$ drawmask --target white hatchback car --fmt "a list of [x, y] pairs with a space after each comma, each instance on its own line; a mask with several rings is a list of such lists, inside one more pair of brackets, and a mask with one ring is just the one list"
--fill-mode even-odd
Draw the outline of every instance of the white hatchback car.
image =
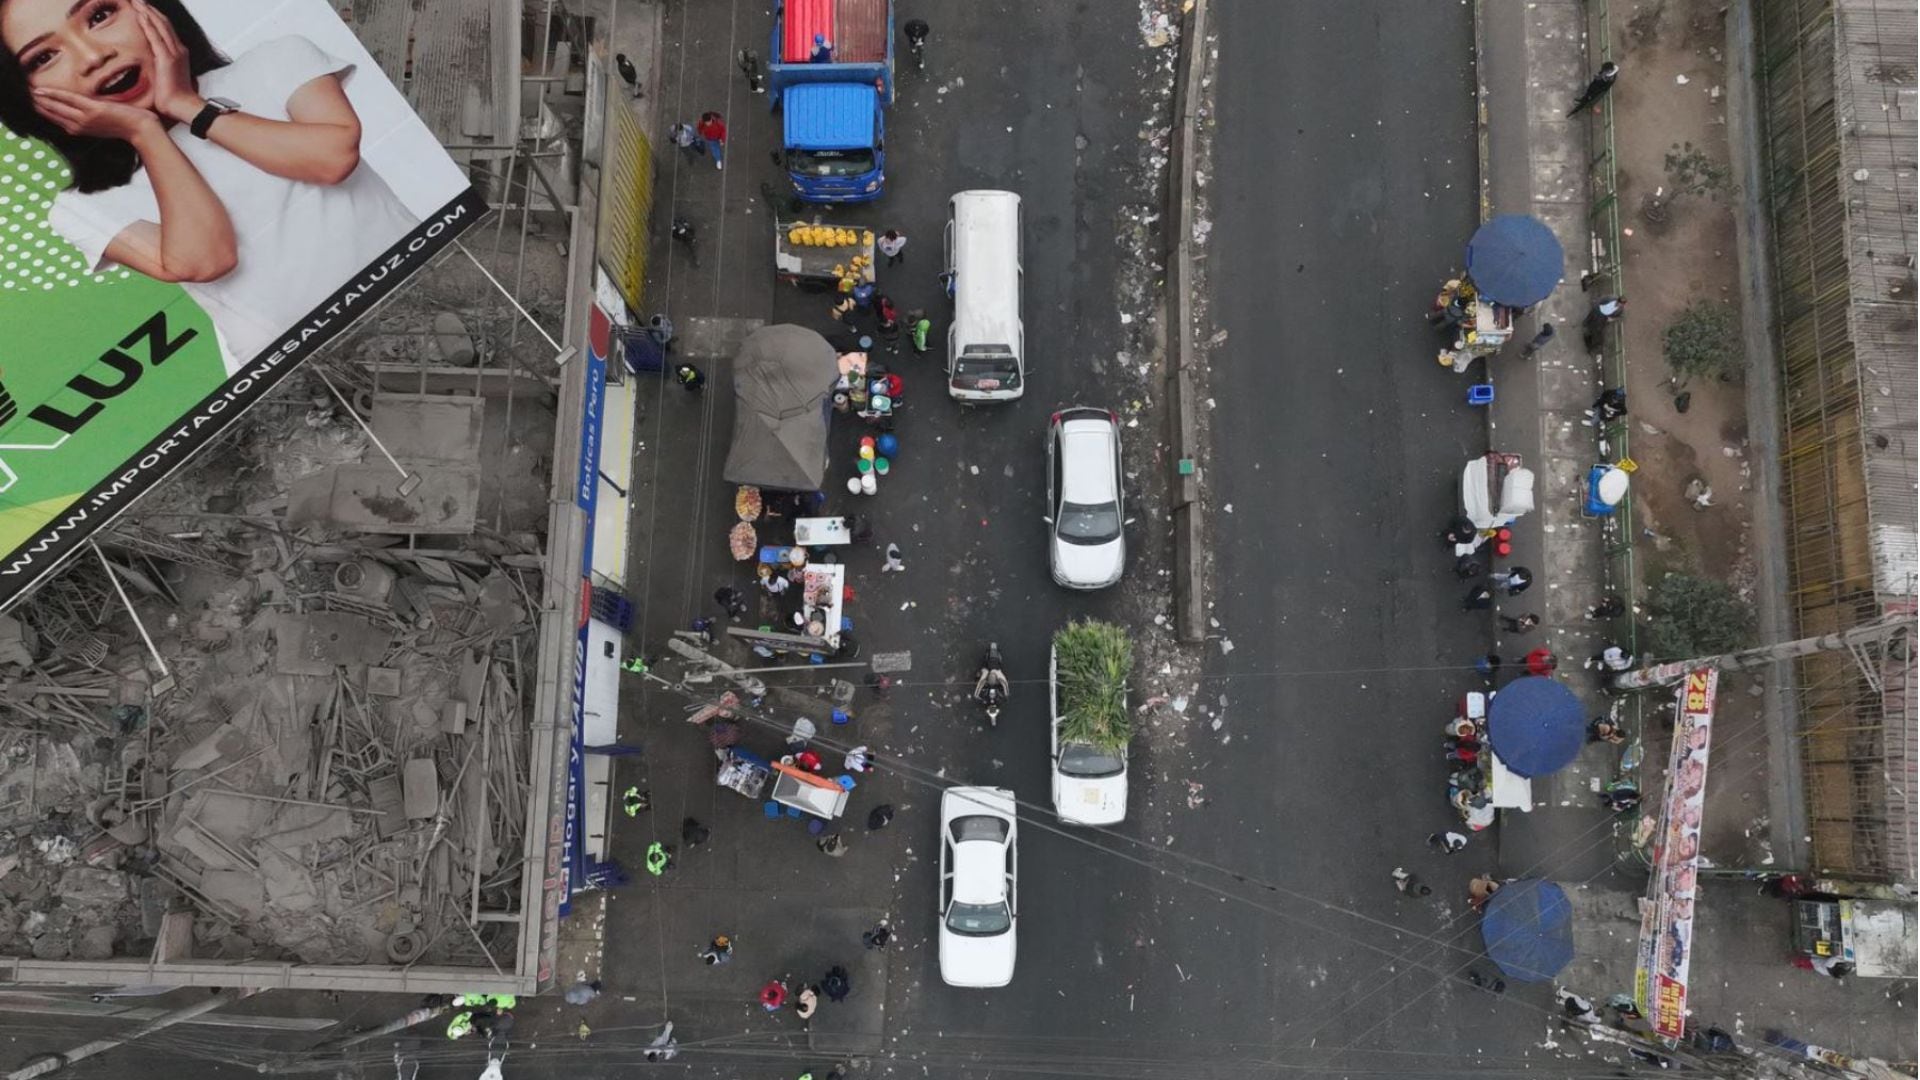
[[985, 787], [951, 787], [942, 794], [941, 809], [938, 954], [941, 977], [948, 985], [973, 988], [1001, 987], [1010, 983], [1015, 967], [1017, 907], [1017, 819], [1015, 795], [1011, 790]]
[[1061, 742], [1061, 713], [1057, 650], [1050, 650], [1049, 691], [1052, 797], [1056, 814], [1063, 823], [1100, 826], [1116, 824], [1125, 819], [1128, 788], [1128, 756], [1126, 748], [1110, 750], [1082, 742]]
[[1063, 587], [1097, 590], [1119, 582], [1125, 565], [1124, 512], [1121, 473], [1121, 445], [1117, 416], [1109, 410], [1075, 406], [1052, 414], [1048, 433], [1048, 522], [1051, 527], [1050, 562], [1053, 579]]

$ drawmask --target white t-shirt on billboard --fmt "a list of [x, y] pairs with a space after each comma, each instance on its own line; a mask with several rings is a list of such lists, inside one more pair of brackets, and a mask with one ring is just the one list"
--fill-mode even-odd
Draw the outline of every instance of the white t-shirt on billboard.
[[[185, 124], [174, 124], [169, 134], [227, 210], [237, 241], [236, 269], [214, 282], [181, 282], [181, 286], [208, 315], [217, 330], [230, 374], [273, 345], [305, 316], [419, 224], [382, 178], [363, 161], [346, 180], [331, 186], [298, 181], [270, 174], [213, 143], [193, 136]], [[283, 37], [260, 44], [198, 79], [199, 94], [233, 100], [247, 114], [285, 122], [289, 98], [303, 85], [323, 75], [351, 76], [353, 65], [331, 57], [302, 37]], [[95, 269], [113, 265], [103, 254], [113, 239], [136, 221], [160, 222], [158, 205], [145, 171], [139, 170], [126, 185], [95, 193], [62, 192], [49, 210], [49, 224], [86, 256]]]

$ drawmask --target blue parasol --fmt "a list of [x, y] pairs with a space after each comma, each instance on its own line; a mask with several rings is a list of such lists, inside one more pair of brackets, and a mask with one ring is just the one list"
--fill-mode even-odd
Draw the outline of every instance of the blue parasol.
[[1577, 756], [1585, 742], [1584, 710], [1575, 694], [1562, 683], [1548, 677], [1528, 676], [1511, 682], [1494, 695], [1488, 710], [1489, 739], [1502, 764], [1515, 774], [1530, 778], [1548, 775], [1567, 765]]
[[1542, 222], [1529, 215], [1500, 215], [1479, 226], [1468, 243], [1466, 259], [1469, 274], [1483, 298], [1511, 307], [1526, 308], [1547, 298], [1563, 274], [1564, 257], [1560, 242]]
[[1525, 982], [1544, 982], [1552, 979], [1571, 961], [1574, 951], [1572, 936], [1572, 911], [1569, 899], [1558, 884], [1540, 879], [1526, 879], [1506, 883], [1487, 900], [1481, 929], [1488, 957], [1509, 977]]

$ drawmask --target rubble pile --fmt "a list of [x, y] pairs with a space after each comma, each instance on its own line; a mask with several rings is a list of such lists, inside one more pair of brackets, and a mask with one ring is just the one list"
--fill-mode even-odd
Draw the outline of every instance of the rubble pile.
[[[532, 534], [437, 537], [460, 545], [429, 548], [326, 523], [290, 530], [269, 496], [250, 499], [228, 494], [189, 532], [163, 532], [154, 519], [123, 526], [101, 543], [165, 665], [153, 660], [99, 560], [75, 563], [0, 621], [0, 954], [48, 959], [275, 959], [336, 965], [428, 963], [512, 968], [519, 907], [536, 612], [542, 561]], [[267, 464], [254, 470], [262, 487], [289, 482]]]

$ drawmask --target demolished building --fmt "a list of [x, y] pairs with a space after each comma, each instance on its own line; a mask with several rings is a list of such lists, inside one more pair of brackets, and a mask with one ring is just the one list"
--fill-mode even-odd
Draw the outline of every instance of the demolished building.
[[[0, 617], [0, 977], [19, 984], [206, 986], [426, 992], [536, 992], [554, 982], [558, 919], [571, 892], [584, 886], [581, 654], [593, 567], [594, 504], [574, 492], [624, 474], [633, 403], [594, 320], [594, 216], [574, 206], [580, 115], [599, 108], [609, 67], [586, 63], [592, 23], [548, 9], [536, 43], [522, 40], [529, 17], [508, 0], [354, 0], [350, 21], [381, 66], [490, 201], [473, 245], [442, 256], [300, 370]], [[606, 509], [621, 522], [606, 542], [624, 547], [624, 503]]]

